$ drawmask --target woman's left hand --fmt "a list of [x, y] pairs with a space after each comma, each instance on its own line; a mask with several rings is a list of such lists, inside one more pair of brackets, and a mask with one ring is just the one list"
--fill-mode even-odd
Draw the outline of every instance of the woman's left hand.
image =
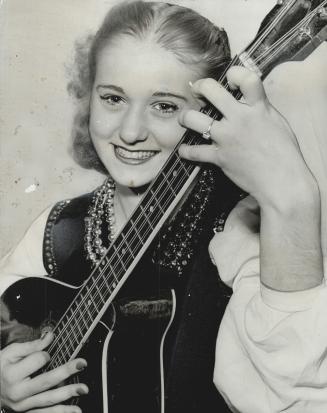
[[294, 134], [285, 118], [271, 105], [266, 96], [263, 85], [259, 77], [251, 71], [242, 67], [234, 66], [227, 73], [228, 83], [232, 89], [240, 88], [245, 100], [239, 103], [226, 89], [213, 79], [201, 79], [194, 83], [192, 87], [193, 92], [196, 96], [205, 98], [210, 102], [222, 113], [223, 117], [220, 121], [214, 121], [209, 116], [194, 110], [184, 111], [181, 116], [180, 122], [186, 127], [202, 133], [209, 129], [212, 141], [210, 145], [191, 146], [181, 145], [179, 153], [183, 157], [189, 160], [212, 163], [220, 167], [229, 178], [244, 190], [254, 196], [261, 207], [267, 205], [277, 206], [274, 204], [294, 194], [303, 192], [303, 188], [310, 187], [314, 179], [306, 166]]

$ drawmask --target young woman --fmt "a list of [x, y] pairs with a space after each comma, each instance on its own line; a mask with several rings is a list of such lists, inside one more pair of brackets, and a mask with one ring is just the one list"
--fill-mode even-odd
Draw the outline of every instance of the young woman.
[[[151, 364], [159, 358], [152, 345], [161, 343], [152, 327], [154, 319], [167, 319], [170, 302], [162, 292], [173, 288], [177, 293], [177, 307], [174, 321], [165, 342], [165, 407], [167, 412], [214, 412], [227, 410], [213, 384], [215, 341], [229, 292], [218, 282], [216, 269], [209, 258], [208, 247], [214, 227], [235, 202], [235, 189], [222, 175], [215, 176], [215, 166], [219, 166], [235, 183], [255, 197], [261, 209], [262, 282], [270, 289], [287, 290], [313, 288], [320, 283], [322, 275], [318, 222], [319, 196], [315, 183], [301, 156], [292, 132], [286, 122], [268, 103], [260, 80], [245, 69], [235, 68], [228, 72], [230, 86], [241, 88], [246, 103], [239, 103], [211, 78], [220, 76], [229, 59], [228, 43], [225, 33], [191, 10], [163, 3], [134, 2], [117, 6], [110, 11], [96, 35], [91, 39], [87, 53], [78, 59], [80, 76], [69, 85], [80, 105], [74, 124], [74, 146], [76, 159], [84, 166], [102, 171], [107, 177], [103, 185], [94, 192], [72, 200], [60, 202], [46, 211], [35, 221], [17, 248], [3, 261], [1, 285], [5, 286], [22, 277], [42, 274], [78, 286], [97, 264], [139, 203], [144, 192], [166, 162], [187, 127], [213, 139], [213, 144], [193, 147], [181, 146], [179, 154], [186, 159], [214, 164], [203, 174], [187, 203], [182, 205], [168, 226], [164, 227], [115, 299], [119, 324], [110, 342], [108, 355], [109, 411], [125, 412], [129, 409], [152, 412], [160, 410], [160, 378], [153, 383]], [[49, 361], [47, 349], [53, 339], [51, 332], [36, 340], [11, 344], [25, 333], [21, 326], [12, 325], [8, 315], [4, 312], [3, 335], [6, 346], [1, 353], [1, 398], [3, 407], [18, 411], [57, 412], [79, 412], [80, 407], [65, 404], [69, 399], [94, 391], [99, 382], [92, 386], [81, 383], [62, 385], [63, 381], [83, 370], [91, 374], [93, 358], [72, 360], [48, 372], [39, 372]], [[282, 234], [287, 246], [292, 241], [302, 218], [310, 222], [296, 248], [284, 249], [273, 241]], [[219, 123], [198, 111], [209, 100], [225, 117]], [[295, 261], [300, 261], [301, 273], [289, 271]], [[310, 260], [302, 260], [302, 252], [310, 245]], [[301, 281], [294, 287], [295, 275]], [[224, 370], [218, 373], [224, 381]], [[298, 216], [292, 213], [301, 207]], [[302, 277], [310, 272], [311, 278]]]

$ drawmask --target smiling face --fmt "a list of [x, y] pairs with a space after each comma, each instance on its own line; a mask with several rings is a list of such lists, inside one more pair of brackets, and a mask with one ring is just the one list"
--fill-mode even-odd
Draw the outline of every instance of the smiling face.
[[185, 108], [199, 109], [199, 102], [192, 96], [189, 81], [195, 82], [200, 76], [195, 70], [178, 61], [176, 57], [170, 52], [165, 50], [153, 41], [149, 40], [140, 40], [127, 36], [120, 36], [117, 42], [112, 42], [101, 50], [97, 59], [97, 66], [90, 104], [90, 115], [89, 130], [95, 148], [102, 162], [112, 177], [118, 184], [129, 187], [139, 187], [152, 181], [186, 130], [178, 124], [179, 113]]

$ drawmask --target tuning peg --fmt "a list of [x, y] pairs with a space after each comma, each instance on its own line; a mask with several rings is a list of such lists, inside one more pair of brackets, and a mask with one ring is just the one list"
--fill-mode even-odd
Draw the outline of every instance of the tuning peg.
[[302, 26], [299, 30], [299, 36], [302, 37], [306, 36], [311, 37], [311, 32], [310, 27], [306, 26]]
[[325, 7], [319, 7], [317, 11], [317, 14], [320, 16], [318, 17], [325, 18], [327, 17], [327, 12]]

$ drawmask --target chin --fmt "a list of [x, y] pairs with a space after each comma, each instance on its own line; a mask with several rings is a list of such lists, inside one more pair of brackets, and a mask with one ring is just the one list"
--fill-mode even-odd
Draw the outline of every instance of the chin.
[[121, 162], [116, 160], [110, 163], [110, 167], [108, 169], [109, 173], [116, 183], [122, 186], [130, 188], [138, 188], [146, 186], [150, 184], [154, 179], [158, 173], [164, 162], [164, 160], [153, 162], [154, 160], [147, 162], [141, 165], [127, 165]]
[[121, 186], [127, 187], [130, 188], [138, 188], [143, 187], [148, 185], [152, 182], [156, 175], [156, 173], [152, 174], [147, 173], [142, 176], [136, 171], [134, 171], [134, 173], [121, 173], [120, 174], [118, 170], [112, 171], [109, 170], [109, 172], [114, 181]]

